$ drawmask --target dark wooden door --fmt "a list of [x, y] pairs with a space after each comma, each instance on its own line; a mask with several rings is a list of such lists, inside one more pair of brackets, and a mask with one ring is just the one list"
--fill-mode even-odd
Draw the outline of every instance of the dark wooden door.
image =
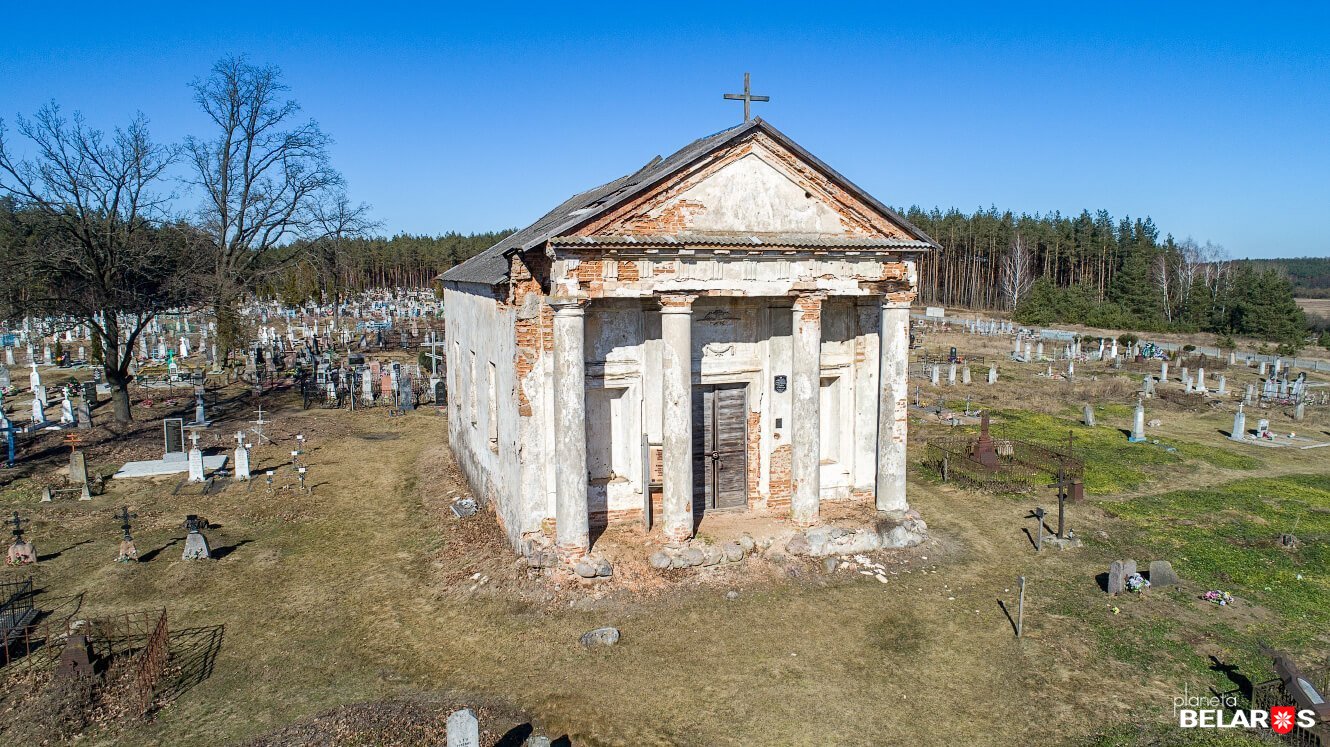
[[712, 509], [742, 508], [747, 506], [746, 481], [746, 458], [747, 424], [746, 385], [718, 385], [695, 387], [693, 401], [694, 479], [694, 512]]

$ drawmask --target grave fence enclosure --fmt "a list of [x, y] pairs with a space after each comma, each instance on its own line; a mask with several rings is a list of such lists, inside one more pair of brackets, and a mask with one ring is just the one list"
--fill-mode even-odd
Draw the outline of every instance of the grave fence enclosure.
[[[1296, 709], [1300, 709], [1299, 701], [1289, 693], [1282, 679], [1278, 678], [1252, 685], [1251, 708], [1269, 711], [1274, 706], [1292, 706]], [[1321, 721], [1308, 730], [1296, 725], [1292, 731], [1279, 738], [1286, 744], [1296, 745], [1300, 747], [1330, 747], [1330, 723]], [[1303, 671], [1302, 676], [1318, 693], [1330, 693], [1330, 664]]]
[[34, 625], [40, 613], [33, 605], [33, 583], [30, 578], [19, 581], [10, 581], [0, 582], [0, 643], [3, 643], [3, 653], [0, 659], [0, 666], [6, 666], [12, 661], [25, 657], [34, 649]]
[[1020, 439], [996, 437], [991, 438], [992, 449], [996, 454], [995, 464], [989, 466], [975, 456], [975, 447], [979, 440], [978, 436], [960, 436], [927, 440], [924, 464], [933, 469], [946, 481], [954, 480], [990, 491], [1020, 493], [1048, 487], [1062, 475], [1065, 480], [1082, 481], [1084, 474], [1084, 461], [1075, 457], [1072, 447], [1051, 447]]
[[925, 365], [949, 365], [950, 363], [978, 365], [984, 364], [986, 360], [984, 356], [974, 355], [958, 350], [953, 357], [950, 351], [923, 351], [918, 356], [918, 363]]

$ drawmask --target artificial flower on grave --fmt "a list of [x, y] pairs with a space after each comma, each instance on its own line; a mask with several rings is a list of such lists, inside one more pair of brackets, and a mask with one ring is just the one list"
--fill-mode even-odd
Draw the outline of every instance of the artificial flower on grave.
[[1143, 577], [1140, 573], [1135, 573], [1125, 578], [1125, 586], [1129, 591], [1139, 593], [1150, 587], [1150, 582]]
[[1201, 597], [1202, 600], [1221, 606], [1227, 606], [1233, 603], [1234, 599], [1230, 593], [1222, 590], [1211, 590], [1204, 593]]

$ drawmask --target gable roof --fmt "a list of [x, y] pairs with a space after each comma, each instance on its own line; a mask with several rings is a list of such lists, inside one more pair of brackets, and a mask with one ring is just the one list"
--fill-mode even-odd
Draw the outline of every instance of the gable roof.
[[530, 249], [565, 233], [622, 204], [708, 154], [755, 131], [761, 131], [844, 187], [851, 194], [897, 223], [916, 240], [937, 249], [941, 248], [934, 240], [897, 213], [842, 176], [764, 120], [759, 117], [744, 123], [696, 140], [668, 157], [657, 157], [637, 171], [590, 190], [573, 196], [528, 227], [506, 237], [493, 246], [444, 272], [439, 277], [443, 282], [497, 284], [507, 280], [511, 254]]

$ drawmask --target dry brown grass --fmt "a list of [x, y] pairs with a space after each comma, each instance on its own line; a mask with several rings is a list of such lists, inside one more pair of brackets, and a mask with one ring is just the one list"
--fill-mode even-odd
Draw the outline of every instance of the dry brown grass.
[[[1112, 723], [1158, 723], [1184, 680], [1168, 667], [1142, 668], [1107, 655], [1099, 633], [1113, 618], [1096, 618], [1092, 628], [1066, 618], [1067, 606], [1106, 607], [1093, 578], [1111, 559], [1094, 537], [1126, 530], [1091, 505], [1074, 508], [1073, 524], [1090, 545], [1078, 552], [1033, 554], [1023, 532], [1026, 503], [912, 479], [912, 502], [928, 519], [934, 538], [917, 551], [886, 556], [896, 573], [886, 585], [853, 573], [824, 574], [811, 563], [789, 573], [736, 575], [730, 583], [687, 585], [646, 596], [596, 591], [571, 582], [558, 592], [518, 570], [487, 515], [460, 522], [445, 511], [449, 494], [463, 491], [447, 451], [445, 419], [427, 410], [399, 419], [377, 412], [301, 411], [271, 403], [279, 445], [256, 449], [255, 471], [286, 464], [293, 433], [309, 435], [312, 497], [294, 491], [287, 469], [272, 496], [257, 482], [204, 497], [172, 496], [173, 481], [120, 482], [91, 503], [35, 504], [29, 479], [41, 479], [61, 458], [8, 485], [1, 508], [33, 515], [32, 535], [42, 553], [61, 552], [33, 571], [45, 599], [86, 594], [85, 617], [166, 605], [174, 628], [225, 624], [225, 637], [211, 675], [181, 693], [149, 724], [86, 741], [101, 744], [236, 743], [343, 705], [406, 698], [509, 704], [495, 713], [530, 713], [539, 731], [583, 744], [783, 745], [1067, 743]], [[1069, 397], [1128, 399], [1131, 395], [1115, 377], [1089, 378], [1067, 391], [1003, 363], [1003, 382], [989, 394], [1004, 406], [1061, 411], [1078, 406]], [[220, 561], [180, 562], [179, 524], [185, 513], [201, 513], [221, 526], [208, 534], [214, 548], [231, 548]], [[1175, 411], [1165, 419], [1167, 435], [1209, 443], [1220, 437], [1224, 413]], [[141, 553], [161, 553], [132, 567], [113, 563], [118, 533], [109, 513], [124, 503], [139, 513], [136, 535]], [[1025, 638], [1017, 642], [998, 600], [1012, 601], [1016, 576], [1030, 578]], [[1157, 476], [1152, 489], [1236, 478], [1230, 471], [1207, 467]], [[575, 644], [580, 632], [606, 623], [621, 628], [624, 641], [612, 649], [588, 652]], [[1271, 471], [1318, 470], [1315, 452], [1261, 452]], [[239, 403], [215, 428], [224, 435], [252, 416]], [[490, 585], [469, 591], [476, 571], [492, 577]], [[362, 438], [380, 432], [401, 434], [395, 439]]]

